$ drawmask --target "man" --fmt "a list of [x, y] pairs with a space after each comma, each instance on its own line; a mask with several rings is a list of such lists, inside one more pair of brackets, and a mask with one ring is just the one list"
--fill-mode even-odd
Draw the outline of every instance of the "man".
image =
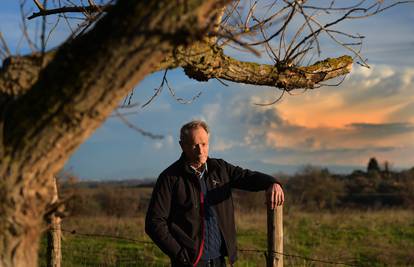
[[180, 133], [180, 144], [183, 153], [179, 159], [160, 174], [153, 191], [146, 218], [146, 232], [160, 248], [165, 253], [169, 256], [173, 267], [195, 266], [222, 267], [226, 266], [224, 256], [228, 256], [231, 265], [235, 262], [237, 253], [234, 214], [231, 189], [235, 188], [252, 191], [267, 190], [268, 199], [272, 204], [272, 208], [284, 202], [284, 194], [279, 182], [271, 176], [234, 166], [221, 159], [209, 158], [209, 130], [207, 124], [202, 121], [191, 121], [182, 127]]

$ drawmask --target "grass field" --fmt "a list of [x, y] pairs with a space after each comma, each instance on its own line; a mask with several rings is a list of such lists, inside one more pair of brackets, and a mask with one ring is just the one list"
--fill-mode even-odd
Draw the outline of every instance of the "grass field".
[[[339, 263], [344, 263], [355, 266], [414, 266], [414, 212], [407, 210], [400, 210], [358, 211], [347, 210], [334, 212], [303, 212], [291, 208], [284, 211], [284, 253], [291, 255], [284, 257], [285, 266], [347, 266]], [[62, 244], [63, 261], [61, 266], [168, 266], [168, 258], [163, 255], [161, 251], [150, 243], [141, 243], [133, 240], [150, 241], [144, 232], [144, 226], [143, 215], [133, 218], [91, 217], [71, 217], [64, 219], [63, 228], [77, 233], [64, 232]], [[264, 209], [251, 212], [236, 212], [238, 239], [238, 249], [251, 251], [239, 251], [239, 260], [235, 266], [265, 266], [265, 259], [262, 250], [266, 250], [266, 213]], [[45, 267], [45, 241], [43, 240], [40, 258], [40, 265]], [[107, 236], [117, 236], [125, 239], [112, 238]], [[101, 235], [100, 237], [81, 234]], [[338, 262], [336, 264], [327, 262]]]

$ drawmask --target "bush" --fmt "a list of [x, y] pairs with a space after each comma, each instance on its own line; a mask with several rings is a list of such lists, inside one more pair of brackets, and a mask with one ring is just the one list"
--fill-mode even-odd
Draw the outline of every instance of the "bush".
[[322, 209], [326, 208], [331, 209], [335, 208], [340, 202], [341, 198], [345, 193], [344, 183], [340, 180], [332, 176], [327, 169], [322, 169], [315, 167], [309, 166], [304, 168], [301, 172], [297, 174], [288, 180], [286, 186], [286, 192], [291, 200], [291, 203], [307, 209]]
[[66, 198], [70, 196], [66, 204], [66, 211], [73, 216], [91, 216], [104, 215], [120, 217], [129, 217], [136, 216], [140, 208], [141, 208], [140, 201], [141, 196], [138, 188], [127, 188], [129, 187], [122, 188], [111, 185], [100, 185], [91, 187], [83, 188], [79, 184], [69, 187], [65, 186], [62, 190], [61, 198]]

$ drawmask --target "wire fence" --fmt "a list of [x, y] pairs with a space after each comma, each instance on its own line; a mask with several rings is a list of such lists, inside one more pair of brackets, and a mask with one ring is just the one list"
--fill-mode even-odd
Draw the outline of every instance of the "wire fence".
[[[103, 234], [97, 234], [83, 233], [73, 230], [61, 229], [65, 234], [62, 243], [62, 249], [63, 259], [62, 266], [140, 266], [159, 267], [170, 266], [169, 260], [158, 248], [152, 241], [135, 239], [126, 237]], [[273, 252], [275, 256], [283, 255], [285, 266], [358, 266], [356, 259], [318, 259], [292, 253], [283, 253]], [[244, 267], [265, 266], [268, 253], [267, 250], [259, 249], [248, 249], [238, 248], [240, 259], [236, 266]], [[115, 240], [122, 243], [117, 245], [111, 244], [103, 245], [102, 238], [109, 242]], [[77, 241], [66, 242], [68, 236], [77, 238]], [[44, 266], [41, 261], [41, 266]]]

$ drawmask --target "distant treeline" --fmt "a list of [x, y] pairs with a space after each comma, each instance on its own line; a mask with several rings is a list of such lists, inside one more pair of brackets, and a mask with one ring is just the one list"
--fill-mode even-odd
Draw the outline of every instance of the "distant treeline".
[[[332, 174], [329, 170], [312, 166], [305, 167], [299, 172], [292, 176], [280, 175], [286, 195], [285, 207], [296, 207], [306, 210], [334, 209], [343, 208], [374, 209], [394, 207], [405, 208], [414, 208], [414, 167], [408, 170], [398, 171], [391, 171], [387, 163], [381, 168], [375, 158], [371, 158], [365, 171], [357, 170], [347, 175]], [[66, 199], [66, 209], [69, 214], [83, 216], [96, 216], [105, 215], [122, 217], [142, 215], [146, 210], [151, 193], [154, 180], [137, 181], [138, 180], [107, 182], [81, 182], [73, 176], [69, 175], [59, 181], [61, 198]], [[263, 192], [255, 193], [245, 192], [236, 190], [234, 196], [235, 206], [243, 211], [263, 207], [265, 200]]]
[[299, 173], [289, 178], [285, 179], [285, 186], [288, 196], [287, 200], [289, 204], [299, 206], [306, 209], [334, 209], [339, 207], [362, 208], [360, 209], [371, 208], [398, 207], [410, 208], [414, 207], [414, 167], [408, 170], [398, 171], [390, 171], [386, 163], [383, 169], [380, 168], [375, 158], [371, 158], [366, 171], [357, 170], [347, 175], [332, 174], [327, 169], [323, 169], [310, 166], [305, 168]]

